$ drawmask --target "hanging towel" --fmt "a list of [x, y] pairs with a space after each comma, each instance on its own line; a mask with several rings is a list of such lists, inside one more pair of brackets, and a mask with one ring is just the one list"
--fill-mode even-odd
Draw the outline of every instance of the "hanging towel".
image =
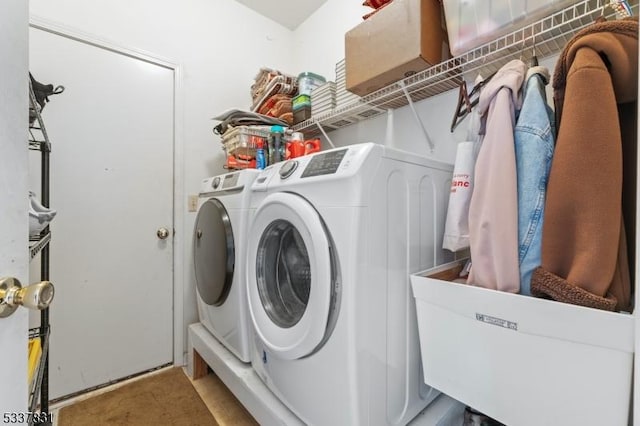
[[635, 260], [635, 217], [638, 66], [638, 19], [596, 23], [577, 34], [566, 46], [557, 64], [553, 80], [558, 135], [548, 185], [542, 241], [542, 265], [534, 271], [531, 286], [532, 294], [568, 303], [609, 310], [629, 310], [631, 280], [628, 259]]
[[517, 183], [514, 141], [515, 112], [521, 105], [520, 91], [526, 72], [526, 66], [521, 60], [513, 60], [502, 67], [481, 91], [478, 107], [483, 114], [485, 121], [484, 138], [476, 161], [474, 189], [469, 209], [470, 246], [472, 265], [467, 283], [487, 288], [517, 293], [519, 289], [517, 187]]

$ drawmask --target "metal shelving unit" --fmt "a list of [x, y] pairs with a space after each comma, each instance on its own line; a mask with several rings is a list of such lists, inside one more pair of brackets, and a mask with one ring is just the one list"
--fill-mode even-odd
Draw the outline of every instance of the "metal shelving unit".
[[[559, 53], [574, 34], [592, 23], [599, 17], [613, 15], [613, 10], [604, 7], [610, 2], [606, 0], [581, 0], [570, 6], [526, 26], [478, 47], [468, 52], [431, 67], [410, 77], [393, 83], [366, 96], [353, 101], [330, 112], [311, 118], [292, 127], [296, 131], [300, 131], [309, 136], [319, 134], [322, 130], [331, 131], [380, 115], [390, 109], [398, 108], [430, 97], [458, 87], [460, 80], [466, 76], [474, 76], [480, 72], [487, 77], [511, 60], [519, 57], [528, 58], [535, 44], [536, 57], [543, 58]], [[637, 14], [638, 0], [629, 1]]]
[[45, 235], [40, 237], [36, 239], [36, 238], [30, 239], [29, 249], [30, 251], [30, 257], [31, 261], [51, 240], [51, 233], [46, 233]]
[[[30, 329], [30, 337], [40, 337], [42, 350], [36, 375], [30, 388], [29, 401], [29, 412], [49, 413], [49, 336], [50, 332], [49, 313], [49, 307], [41, 311], [40, 326], [36, 328]], [[50, 203], [50, 158], [51, 146], [41, 114], [30, 82], [29, 96], [30, 114], [35, 116], [35, 120], [29, 124], [28, 145], [30, 150], [39, 151], [41, 155], [41, 195], [40, 200], [43, 205], [48, 207]], [[33, 259], [39, 252], [41, 265], [41, 281], [49, 281], [49, 243], [51, 239], [51, 233], [48, 225], [38, 237], [29, 241], [30, 259]], [[29, 416], [29, 426], [33, 425], [37, 416]], [[52, 424], [48, 422], [38, 422], [35, 424]]]
[[[44, 329], [40, 327], [29, 329], [29, 338], [31, 339], [40, 337], [42, 351], [40, 357], [40, 361], [29, 388], [29, 412], [34, 413], [38, 408], [38, 397], [41, 393], [43, 389], [42, 385], [44, 381], [45, 373], [49, 374], [42, 361], [48, 359], [49, 339], [49, 326]], [[41, 410], [42, 413], [48, 412], [48, 410]], [[46, 383], [48, 387], [48, 379]]]

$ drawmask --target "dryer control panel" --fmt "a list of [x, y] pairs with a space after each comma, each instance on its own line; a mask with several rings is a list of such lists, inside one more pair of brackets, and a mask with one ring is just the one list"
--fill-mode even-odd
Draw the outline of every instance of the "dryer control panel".
[[210, 196], [213, 194], [217, 194], [241, 192], [244, 189], [245, 185], [250, 185], [259, 172], [256, 170], [247, 169], [207, 178], [202, 180], [200, 190], [200, 197]]

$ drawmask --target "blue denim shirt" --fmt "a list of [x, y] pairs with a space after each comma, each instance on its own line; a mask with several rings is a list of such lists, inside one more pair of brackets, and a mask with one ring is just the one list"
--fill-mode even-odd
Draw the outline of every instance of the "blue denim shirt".
[[518, 201], [518, 233], [520, 276], [520, 293], [530, 295], [531, 276], [534, 269], [541, 264], [541, 246], [546, 190], [555, 142], [555, 126], [554, 115], [546, 100], [545, 86], [549, 80], [548, 70], [543, 67], [530, 68], [527, 76], [522, 107], [515, 128], [515, 143]]

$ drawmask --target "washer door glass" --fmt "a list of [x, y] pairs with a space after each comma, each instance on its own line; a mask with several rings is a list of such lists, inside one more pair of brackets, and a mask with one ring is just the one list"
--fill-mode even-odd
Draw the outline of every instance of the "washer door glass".
[[232, 285], [235, 263], [235, 251], [233, 234], [229, 216], [222, 203], [216, 199], [210, 199], [203, 203], [198, 212], [194, 232], [194, 266], [198, 293], [202, 300], [209, 305], [218, 306], [222, 305], [228, 296]]
[[269, 318], [280, 327], [288, 328], [298, 323], [305, 311], [309, 300], [311, 277], [309, 257], [303, 240], [297, 229], [289, 222], [285, 220], [274, 220], [263, 233], [258, 249], [256, 271], [257, 284], [261, 301]]
[[297, 359], [311, 354], [324, 343], [333, 330], [332, 319], [337, 317], [339, 285], [335, 279], [331, 238], [318, 212], [306, 199], [291, 193], [280, 192], [268, 195], [257, 209], [249, 233], [247, 247], [247, 285], [249, 309], [256, 334], [270, 352], [282, 359]]

